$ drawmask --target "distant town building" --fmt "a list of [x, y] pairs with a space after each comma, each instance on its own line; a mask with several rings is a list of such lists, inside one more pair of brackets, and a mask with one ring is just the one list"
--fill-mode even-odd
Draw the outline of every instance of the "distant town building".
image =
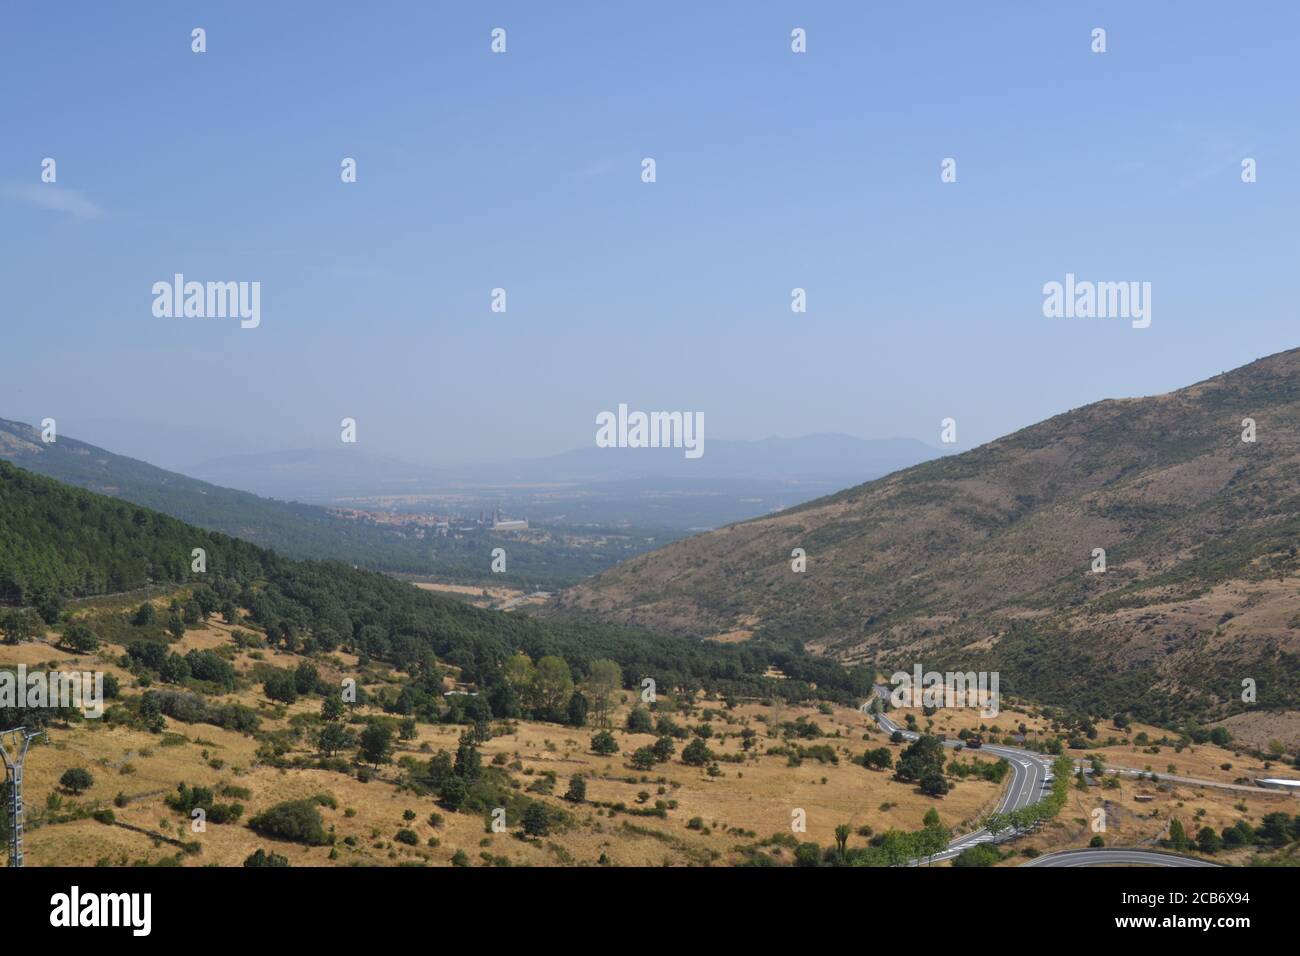
[[514, 519], [508, 518], [499, 506], [492, 512], [491, 527], [492, 531], [519, 531], [528, 529], [528, 523], [526, 519]]

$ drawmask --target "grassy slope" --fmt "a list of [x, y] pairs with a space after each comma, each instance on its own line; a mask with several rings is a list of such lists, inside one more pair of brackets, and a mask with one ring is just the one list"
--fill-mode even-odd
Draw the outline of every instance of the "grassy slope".
[[[1021, 693], [1095, 709], [1138, 707], [1152, 720], [1180, 712], [1232, 710], [1242, 676], [1257, 680], [1263, 706], [1295, 706], [1300, 700], [1300, 576], [1300, 460], [1300, 352], [1291, 350], [1162, 397], [1096, 402], [957, 456], [930, 462], [766, 518], [741, 523], [637, 557], [564, 593], [555, 606], [679, 632], [716, 633], [741, 628], [762, 635], [793, 637], [835, 656], [889, 666], [915, 662], [1001, 669]], [[808, 551], [808, 572], [796, 575], [789, 566], [793, 547]], [[1258, 422], [1258, 442], [1241, 442], [1241, 421], [1249, 416]], [[1090, 574], [1093, 548], [1107, 550], [1108, 573]], [[1254, 614], [1248, 627], [1235, 619]]]

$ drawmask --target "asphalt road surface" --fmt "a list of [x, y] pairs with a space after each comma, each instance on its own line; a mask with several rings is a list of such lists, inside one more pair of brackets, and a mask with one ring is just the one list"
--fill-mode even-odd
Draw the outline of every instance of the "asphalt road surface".
[[[996, 809], [999, 813], [1021, 808], [1041, 800], [1051, 786], [1051, 761], [1039, 754], [1018, 748], [986, 744], [978, 750], [1007, 759], [1012, 769], [1011, 781]], [[995, 836], [984, 828], [954, 839], [944, 852], [910, 863], [915, 865], [946, 860], [957, 856], [966, 848], [980, 843], [999, 842], [1012, 838], [1017, 834], [1009, 832]], [[916, 740], [919, 735], [898, 726], [886, 715], [881, 713], [873, 715], [878, 726], [888, 735], [898, 730], [906, 740]], [[888, 696], [888, 688], [877, 684], [875, 691], [883, 699]], [[959, 740], [943, 741], [947, 748], [965, 744]]]
[[1143, 865], [1165, 867], [1216, 867], [1220, 865], [1202, 859], [1149, 850], [1118, 848], [1092, 848], [1069, 850], [1043, 855], [1021, 866], [1070, 867], [1110, 865], [1133, 866]]

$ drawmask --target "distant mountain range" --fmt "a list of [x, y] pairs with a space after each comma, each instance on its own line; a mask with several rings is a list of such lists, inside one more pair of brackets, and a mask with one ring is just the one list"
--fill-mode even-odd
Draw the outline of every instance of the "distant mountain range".
[[66, 484], [128, 501], [211, 531], [217, 531], [300, 559], [331, 559], [369, 569], [429, 576], [448, 581], [497, 583], [521, 587], [550, 587], [569, 583], [649, 546], [644, 540], [611, 540], [583, 548], [567, 542], [533, 542], [511, 539], [508, 572], [491, 574], [489, 556], [494, 538], [489, 531], [477, 532], [458, 538], [432, 536], [413, 529], [339, 516], [315, 505], [273, 500], [167, 471], [60, 434], [50, 443], [42, 442], [39, 428], [0, 418], [0, 459]]
[[[791, 638], [839, 659], [891, 666], [1001, 671], [1003, 684], [1038, 699], [1073, 703], [1093, 713], [1139, 706], [1154, 720], [1176, 712], [1220, 713], [1242, 709], [1243, 679], [1255, 682], [1260, 708], [1300, 703], [1300, 350], [1285, 352], [1170, 394], [1147, 398], [1103, 401], [1068, 412], [963, 454], [931, 461], [790, 509], [683, 540], [635, 558], [563, 592], [551, 609], [690, 634]], [[793, 549], [806, 551], [807, 571], [792, 570]], [[1255, 421], [1256, 441], [1243, 441], [1244, 419]]]
[[53, 443], [42, 442], [39, 428], [0, 418], [0, 457], [25, 469], [80, 488], [123, 499], [213, 531], [217, 531], [298, 557], [325, 557], [351, 561], [365, 560], [367, 548], [376, 548], [375, 559], [384, 557], [378, 550], [390, 544], [383, 530], [336, 518], [323, 508], [262, 498], [247, 492], [222, 487], [116, 454], [59, 433]]
[[687, 461], [680, 449], [652, 449], [584, 448], [546, 457], [443, 469], [434, 469], [345, 447], [240, 455], [214, 459], [197, 464], [189, 471], [205, 480], [270, 496], [320, 502], [369, 497], [433, 494], [459, 490], [517, 489], [561, 485], [604, 485], [660, 479], [673, 481], [782, 483], [793, 488], [806, 482], [838, 488], [940, 456], [940, 450], [913, 439], [862, 439], [840, 434], [818, 434], [795, 438], [773, 438], [757, 441], [708, 440], [703, 457]]
[[[0, 418], [0, 459], [74, 486], [123, 499], [213, 531], [219, 531], [296, 558], [328, 558], [371, 569], [431, 576], [445, 580], [553, 588], [568, 584], [692, 528], [712, 527], [807, 499], [852, 482], [813, 475], [881, 473], [896, 463], [935, 454], [919, 442], [866, 442], [837, 435], [752, 443], [712, 442], [707, 452], [716, 457], [695, 476], [679, 476], [684, 463], [680, 451], [653, 449], [590, 449], [539, 460], [440, 472], [347, 449], [238, 456], [211, 463], [201, 480], [122, 456], [61, 433], [53, 443], [42, 442], [39, 428]], [[278, 500], [296, 494], [323, 502], [345, 500], [349, 491], [367, 508], [386, 510], [385, 497], [422, 499], [408, 507], [474, 515], [502, 506], [508, 514], [529, 516], [548, 526], [631, 531], [574, 540], [564, 532], [541, 540], [511, 539], [508, 572], [490, 575], [491, 531], [439, 538], [427, 530], [341, 516], [315, 504]], [[777, 480], [783, 462], [803, 480]], [[227, 486], [241, 482], [265, 496]]]

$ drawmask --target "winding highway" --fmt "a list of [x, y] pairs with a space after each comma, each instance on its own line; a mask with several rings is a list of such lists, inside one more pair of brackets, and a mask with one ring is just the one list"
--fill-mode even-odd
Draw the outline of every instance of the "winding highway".
[[[1045, 854], [1021, 865], [1026, 866], [1065, 867], [1115, 865], [1127, 866], [1216, 867], [1220, 865], [1202, 859], [1157, 851], [1128, 848], [1084, 848]], [[1011, 781], [996, 810], [1001, 814], [1042, 800], [1051, 783], [1051, 761], [1039, 754], [1018, 748], [986, 744], [979, 751], [1006, 758], [1012, 769]], [[967, 848], [976, 844], [1009, 840], [1018, 834], [1011, 832], [995, 836], [984, 828], [953, 839], [945, 851], [922, 860], [909, 861], [911, 866], [951, 859]], [[897, 732], [910, 742], [919, 738], [917, 733], [903, 729], [882, 712], [870, 715], [886, 734]], [[875, 685], [875, 694], [883, 701], [889, 697], [889, 689], [883, 685]], [[944, 747], [955, 747], [963, 743], [959, 740], [944, 740]], [[1120, 770], [1135, 775], [1139, 772]], [[1190, 781], [1204, 784], [1210, 781]]]
[[[979, 752], [992, 754], [1006, 759], [1011, 766], [1012, 774], [1010, 783], [996, 809], [1000, 813], [1022, 808], [1042, 799], [1051, 782], [1051, 762], [1043, 756], [1023, 749], [998, 745], [984, 744]], [[995, 836], [986, 829], [980, 829], [954, 839], [943, 852], [921, 860], [912, 861], [910, 865], [947, 860], [957, 856], [968, 847], [983, 843], [1004, 841], [1015, 836], [1012, 832]], [[904, 739], [913, 741], [919, 738], [917, 733], [903, 729], [882, 712], [870, 715], [886, 734], [901, 733]], [[883, 700], [888, 698], [888, 688], [882, 685], [875, 685], [876, 695]], [[955, 747], [964, 743], [959, 740], [944, 740], [944, 747]]]

